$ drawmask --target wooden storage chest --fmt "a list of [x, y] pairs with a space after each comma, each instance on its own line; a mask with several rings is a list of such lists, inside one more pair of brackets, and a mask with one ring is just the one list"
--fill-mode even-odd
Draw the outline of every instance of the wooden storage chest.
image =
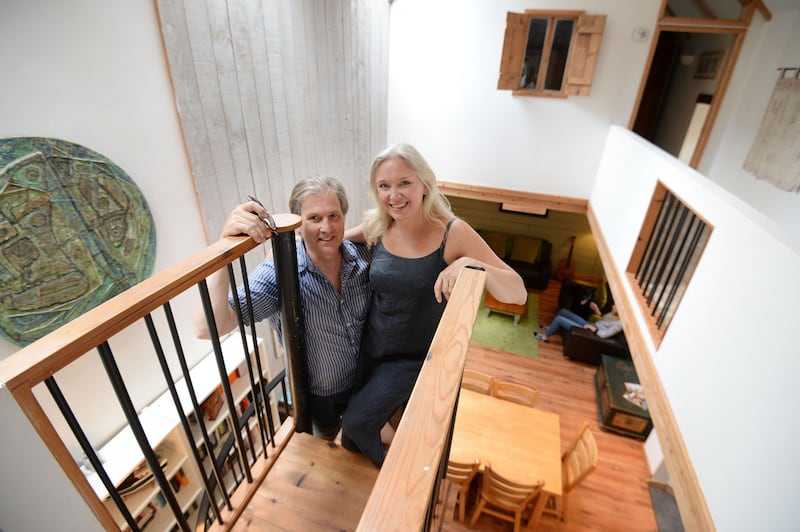
[[598, 414], [601, 428], [609, 431], [643, 440], [647, 438], [652, 428], [652, 422], [645, 403], [643, 408], [625, 398], [626, 390], [625, 382], [639, 386], [639, 379], [632, 361], [620, 359], [603, 354], [595, 376], [595, 383], [598, 407]]

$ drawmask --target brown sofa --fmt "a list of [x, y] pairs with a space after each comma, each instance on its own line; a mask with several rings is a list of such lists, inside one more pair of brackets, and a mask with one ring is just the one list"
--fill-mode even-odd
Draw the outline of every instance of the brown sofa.
[[631, 357], [624, 331], [605, 339], [586, 329], [574, 327], [569, 331], [563, 333], [563, 355], [571, 359], [595, 365], [600, 364], [602, 354], [624, 359], [630, 359]]

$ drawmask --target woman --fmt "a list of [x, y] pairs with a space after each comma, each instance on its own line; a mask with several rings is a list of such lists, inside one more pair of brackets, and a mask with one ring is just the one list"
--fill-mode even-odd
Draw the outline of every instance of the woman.
[[373, 160], [370, 176], [370, 192], [379, 207], [366, 212], [364, 224], [347, 233], [348, 238], [365, 241], [373, 249], [369, 280], [373, 290], [372, 303], [362, 339], [360, 362], [364, 384], [351, 400], [343, 417], [343, 446], [359, 450], [379, 465], [383, 463], [385, 451], [380, 438], [380, 430], [395, 411], [407, 401], [460, 270], [467, 266], [481, 268], [487, 272], [486, 288], [497, 300], [524, 305], [528, 296], [521, 277], [498, 257], [471, 226], [453, 215], [448, 200], [439, 191], [434, 173], [426, 161], [411, 145], [397, 144], [386, 149]]

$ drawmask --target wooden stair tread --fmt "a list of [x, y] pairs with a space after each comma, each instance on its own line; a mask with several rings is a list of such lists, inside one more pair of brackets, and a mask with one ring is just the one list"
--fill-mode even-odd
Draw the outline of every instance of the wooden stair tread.
[[304, 433], [295, 433], [247, 508], [232, 529], [237, 531], [282, 529], [289, 530], [354, 530], [357, 526], [379, 471], [377, 467], [363, 455], [346, 450], [339, 445], [319, 439]]

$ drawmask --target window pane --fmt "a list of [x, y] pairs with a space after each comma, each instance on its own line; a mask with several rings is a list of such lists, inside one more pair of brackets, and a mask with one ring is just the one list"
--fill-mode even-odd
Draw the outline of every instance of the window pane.
[[561, 91], [574, 27], [575, 21], [571, 19], [559, 19], [556, 20], [552, 46], [550, 52], [549, 63], [547, 69], [547, 75], [545, 81], [544, 90], [548, 90]]
[[548, 19], [541, 19], [531, 18], [529, 22], [529, 27], [525, 55], [520, 83], [520, 88], [536, 89], [537, 81], [541, 63], [545, 39], [547, 33]]

